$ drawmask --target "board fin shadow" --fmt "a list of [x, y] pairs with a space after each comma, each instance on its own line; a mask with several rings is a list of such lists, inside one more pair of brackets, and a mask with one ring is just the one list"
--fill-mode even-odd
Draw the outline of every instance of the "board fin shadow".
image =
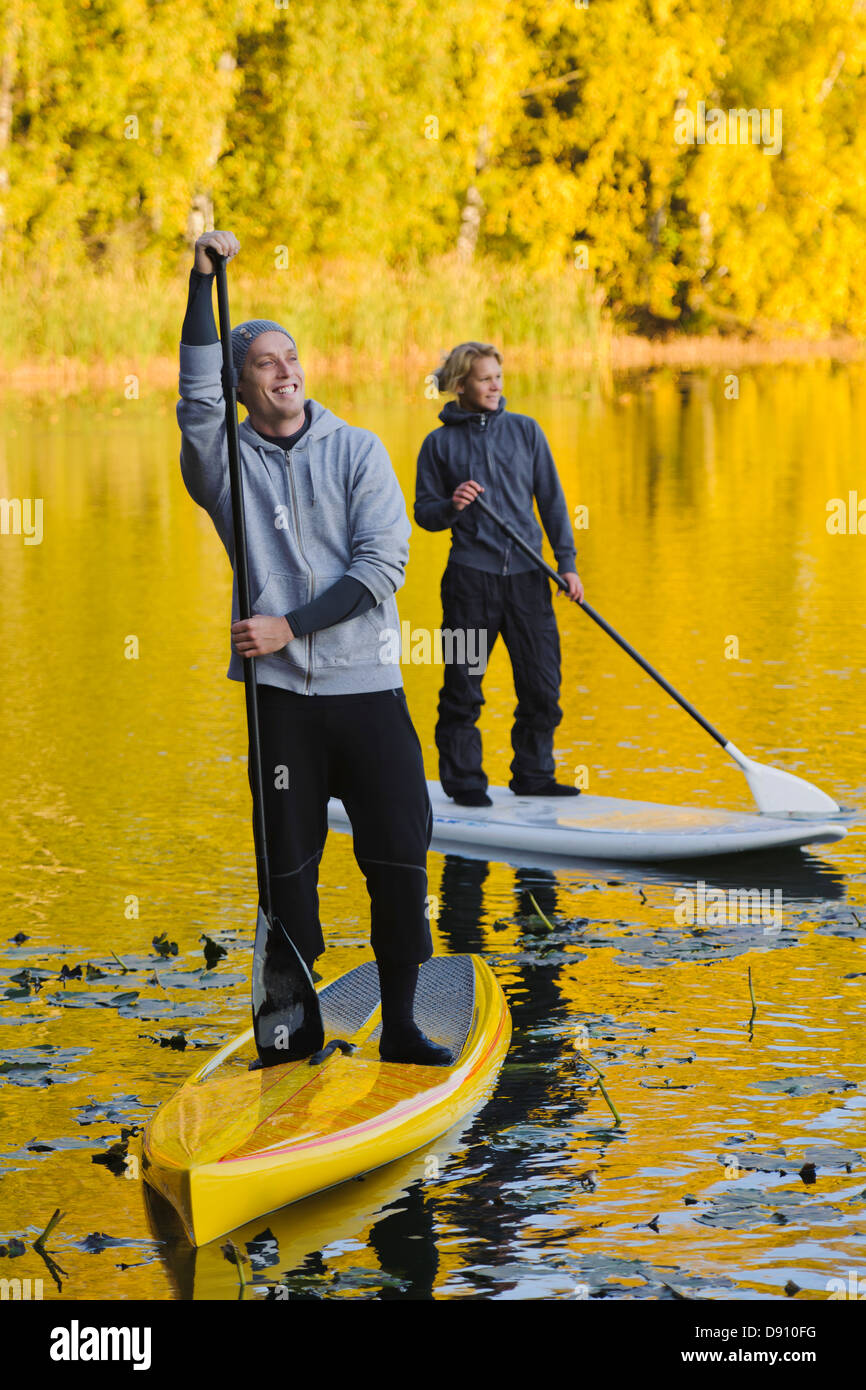
[[324, 1029], [320, 1005], [310, 972], [278, 918], [270, 922], [259, 906], [256, 927], [252, 976], [252, 1006], [255, 1043], [262, 1068], [305, 1058], [320, 1051], [324, 1045]]

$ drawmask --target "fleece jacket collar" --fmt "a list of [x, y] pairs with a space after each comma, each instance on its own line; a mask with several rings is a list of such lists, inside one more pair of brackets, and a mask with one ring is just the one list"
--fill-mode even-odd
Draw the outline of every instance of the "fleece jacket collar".
[[488, 427], [505, 412], [506, 402], [505, 397], [501, 397], [495, 411], [467, 411], [460, 407], [456, 401], [449, 401], [440, 412], [438, 418], [446, 425], [454, 425], [465, 426], [473, 424], [480, 425], [482, 418], [486, 416], [488, 421]]
[[[325, 437], [346, 426], [346, 422], [314, 400], [309, 400], [311, 422], [310, 426], [296, 447], [300, 447], [308, 441], [314, 441]], [[241, 437], [254, 448], [268, 450], [284, 455], [284, 451], [281, 446], [257, 433], [247, 417], [239, 427]]]
[[[294, 447], [301, 450], [309, 441], [314, 443], [348, 427], [345, 422], [328, 409], [313, 400], [309, 400], [311, 421], [310, 427]], [[257, 434], [247, 417], [239, 427], [240, 437], [262, 454], [266, 451], [278, 455], [281, 462], [285, 462], [285, 452], [282, 446]], [[316, 474], [311, 453], [309, 461], [312, 504], [316, 504]]]

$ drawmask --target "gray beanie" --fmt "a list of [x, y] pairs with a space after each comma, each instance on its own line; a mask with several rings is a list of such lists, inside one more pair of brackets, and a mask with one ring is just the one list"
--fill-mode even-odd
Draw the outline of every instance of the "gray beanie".
[[285, 328], [276, 322], [265, 320], [252, 320], [244, 323], [234, 328], [231, 333], [233, 365], [239, 378], [241, 373], [247, 354], [254, 340], [263, 333], [270, 331], [280, 332], [288, 337], [293, 346], [297, 346], [295, 341]]

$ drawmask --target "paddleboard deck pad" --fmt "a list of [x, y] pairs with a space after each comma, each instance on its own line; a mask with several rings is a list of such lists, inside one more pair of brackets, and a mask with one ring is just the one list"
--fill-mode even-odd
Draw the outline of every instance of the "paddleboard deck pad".
[[[846, 834], [845, 826], [833, 820], [797, 819], [581, 794], [577, 797], [519, 797], [506, 788], [488, 787], [493, 806], [482, 808], [461, 807], [448, 798], [437, 781], [427, 781], [433, 812], [433, 848], [474, 857], [519, 859], [520, 852], [594, 861], [644, 862], [712, 857], [835, 842]], [[329, 802], [329, 825], [337, 831], [352, 831], [348, 816], [339, 799]]]
[[511, 1020], [502, 990], [485, 961], [480, 956], [439, 956], [421, 966], [414, 1015], [426, 1035], [452, 1050], [452, 1066], [432, 1067], [381, 1062], [377, 1053], [381, 1027], [378, 973], [374, 961], [365, 962], [318, 991], [326, 1039], [340, 1037], [355, 1045], [352, 1053], [334, 1052], [318, 1065], [302, 1060], [251, 1071], [248, 1064], [255, 1054], [251, 1027], [226, 1045], [157, 1110], [147, 1126], [141, 1147], [144, 1179], [173, 1204], [193, 1245], [202, 1245], [266, 1213], [381, 1166], [422, 1147], [466, 1117], [488, 1098], [510, 1042]]

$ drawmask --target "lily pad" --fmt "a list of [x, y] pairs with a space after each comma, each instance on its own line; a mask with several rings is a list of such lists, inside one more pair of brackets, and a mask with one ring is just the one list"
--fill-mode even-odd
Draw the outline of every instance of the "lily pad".
[[570, 951], [546, 950], [541, 946], [534, 952], [527, 951], [495, 957], [492, 959], [504, 968], [508, 968], [518, 965], [523, 965], [539, 967], [548, 967], [567, 963], [576, 964], [587, 959], [587, 953], [578, 951]]
[[410, 1281], [389, 1273], [381, 1269], [377, 1270], [355, 1267], [357, 1268], [341, 1269], [336, 1272], [334, 1282], [340, 1285], [355, 1288], [386, 1288], [404, 1290], [410, 1288]]
[[808, 1096], [820, 1093], [832, 1093], [857, 1089], [857, 1084], [842, 1077], [818, 1076], [790, 1077], [773, 1080], [759, 1081], [755, 1083], [762, 1092], [769, 1094], [786, 1094], [794, 1096]]
[[77, 954], [78, 948], [68, 945], [34, 944], [28, 946], [18, 945], [14, 953], [16, 958], [40, 958], [47, 959], [70, 954]]
[[181, 1030], [152, 1035], [144, 1034], [138, 1035], [144, 1039], [150, 1041], [163, 1048], [168, 1048], [172, 1050], [184, 1051], [188, 1048], [197, 1049], [215, 1049], [219, 1044], [211, 1043], [193, 1038]]
[[866, 937], [866, 923], [863, 919], [857, 920], [849, 911], [841, 913], [839, 918], [834, 920], [832, 910], [825, 915], [831, 920], [822, 921], [816, 925], [816, 932], [821, 935], [857, 940]]
[[756, 1153], [734, 1149], [729, 1153], [717, 1154], [717, 1163], [727, 1167], [734, 1161], [738, 1167], [748, 1171], [777, 1172], [783, 1175], [800, 1174], [803, 1168], [822, 1169], [846, 1169], [850, 1171], [856, 1166], [863, 1163], [863, 1158], [858, 1152], [842, 1147], [821, 1146], [807, 1148], [801, 1156], [789, 1156], [783, 1147], [761, 1153]]
[[[583, 1296], [594, 1300], [614, 1298], [670, 1300], [702, 1296], [712, 1291], [734, 1288], [732, 1281], [724, 1275], [708, 1277], [691, 1274], [675, 1266], [656, 1266], [648, 1262], [593, 1253], [582, 1256], [578, 1261], [551, 1265], [531, 1262], [471, 1267], [463, 1272], [464, 1277], [477, 1278], [487, 1289], [503, 1282], [519, 1291], [524, 1286], [528, 1295], [544, 1278], [566, 1280], [561, 1297], [576, 1297], [578, 1288]], [[566, 1290], [570, 1285], [571, 1295]]]
[[167, 988], [176, 989], [202, 989], [217, 988], [244, 983], [248, 977], [242, 973], [222, 973], [201, 968], [190, 971], [176, 970], [159, 970], [158, 979]]
[[38, 990], [45, 980], [53, 977], [55, 972], [50, 970], [31, 966], [8, 976], [10, 980], [21, 987], [30, 986]]
[[506, 1148], [530, 1148], [541, 1152], [548, 1151], [552, 1148], [562, 1148], [564, 1141], [562, 1130], [526, 1123], [512, 1126], [499, 1132], [492, 1141], [492, 1146], [497, 1149]]
[[533, 1186], [530, 1182], [517, 1186], [506, 1185], [503, 1189], [508, 1199], [520, 1207], [546, 1207], [567, 1202], [574, 1192], [574, 1184], [566, 1180], [560, 1180], [543, 1185]]
[[139, 998], [139, 991], [128, 991], [112, 994], [106, 991], [75, 991], [67, 992], [57, 995], [47, 996], [46, 1001], [61, 1007], [74, 1008], [87, 1008], [91, 1007], [110, 1008], [123, 1008]]
[[19, 1026], [27, 1024], [34, 1025], [41, 1025], [52, 1021], [48, 1016], [35, 1016], [26, 1012], [21, 1012], [20, 1014], [12, 1015], [0, 1015], [0, 1026]]
[[640, 1087], [644, 1089], [654, 1089], [668, 1091], [692, 1089], [692, 1083], [673, 1084], [667, 1077], [663, 1081], [658, 1083], [643, 1081], [639, 1083]]
[[702, 1225], [730, 1230], [763, 1226], [771, 1223], [778, 1224], [792, 1223], [817, 1225], [840, 1220], [844, 1213], [837, 1207], [817, 1202], [811, 1194], [804, 1192], [789, 1192], [769, 1193], [758, 1189], [738, 1188], [712, 1198], [710, 1208], [693, 1218]]
[[119, 1007], [119, 1017], [135, 1019], [147, 1022], [156, 1022], [169, 1018], [179, 1018], [198, 1017], [214, 1012], [218, 1005], [208, 1003], [166, 999], [140, 999], [136, 997], [135, 1002]]
[[121, 1123], [130, 1119], [130, 1111], [136, 1114], [142, 1111], [154, 1109], [156, 1105], [143, 1103], [136, 1095], [118, 1096], [105, 1102], [92, 1102], [86, 1105], [73, 1108], [73, 1113], [77, 1112], [77, 1123], [82, 1126], [88, 1126], [97, 1123]]
[[76, 1136], [59, 1136], [49, 1139], [35, 1138], [17, 1150], [0, 1155], [0, 1171], [18, 1171], [24, 1165], [40, 1161], [52, 1153], [91, 1149], [101, 1141], [92, 1137]]
[[62, 1136], [47, 1140], [34, 1140], [25, 1146], [24, 1153], [43, 1154], [58, 1151], [68, 1151], [92, 1148], [94, 1142], [92, 1138], [80, 1136]]
[[152, 971], [156, 962], [158, 968], [158, 963], [154, 959], [154, 955], [141, 955], [125, 952], [117, 956], [95, 957], [89, 962], [90, 969], [100, 969], [104, 975], [120, 979], [125, 975], [141, 972]]
[[156, 1250], [156, 1242], [129, 1237], [113, 1237], [103, 1232], [94, 1232], [78, 1240], [74, 1240], [69, 1243], [74, 1247], [87, 1253], [100, 1253], [106, 1249], [123, 1248], [133, 1248], [141, 1250]]
[[78, 1048], [60, 1049], [50, 1044], [42, 1044], [26, 1049], [13, 1049], [0, 1052], [0, 1084], [4, 1083], [25, 1086], [42, 1087], [60, 1082], [72, 1082], [78, 1080], [79, 1076], [66, 1073], [65, 1068], [89, 1053], [90, 1048]]

